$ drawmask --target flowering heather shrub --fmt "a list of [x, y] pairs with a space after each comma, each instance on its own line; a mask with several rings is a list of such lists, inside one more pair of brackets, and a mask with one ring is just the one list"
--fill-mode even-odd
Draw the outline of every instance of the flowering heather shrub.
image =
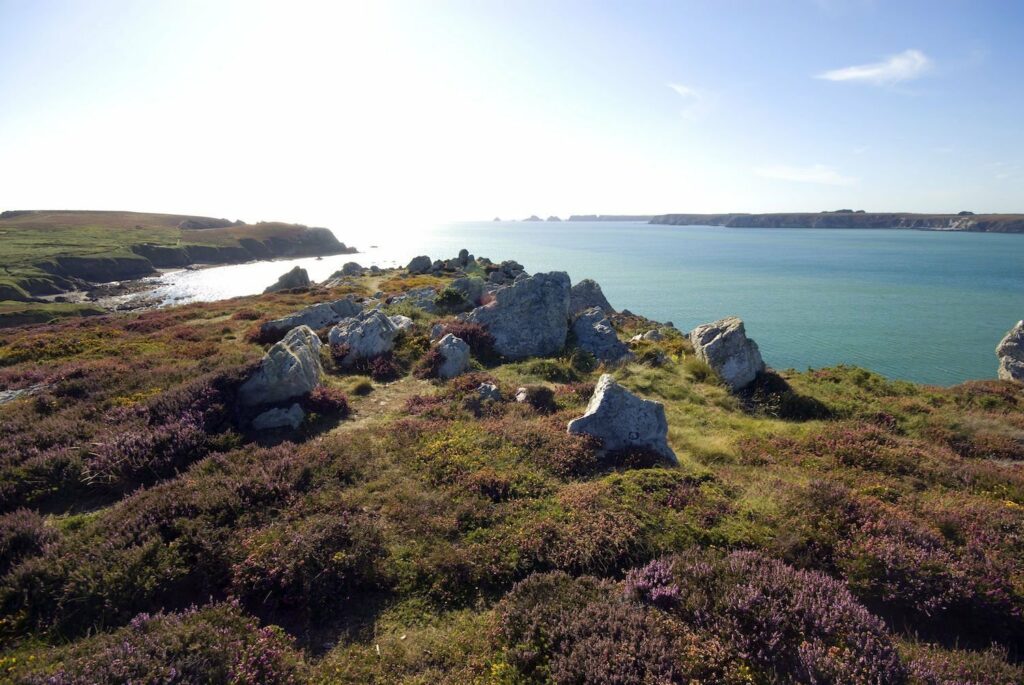
[[366, 364], [366, 368], [369, 374], [374, 381], [383, 382], [395, 380], [403, 376], [404, 370], [391, 353], [386, 353], [367, 360]]
[[23, 559], [41, 553], [46, 545], [57, 539], [56, 531], [47, 525], [44, 519], [36, 512], [26, 509], [19, 509], [0, 516], [0, 576], [5, 575], [12, 567]]
[[321, 385], [315, 388], [303, 401], [303, 405], [307, 411], [324, 416], [336, 416], [343, 419], [349, 415], [350, 409], [347, 397], [344, 392], [336, 388]]
[[593, 473], [602, 466], [598, 453], [599, 441], [591, 436], [570, 434], [565, 429], [565, 424], [554, 417], [531, 421], [525, 421], [514, 416], [483, 421], [483, 427], [489, 434], [497, 436], [505, 443], [509, 444], [522, 454], [524, 459], [549, 471], [560, 478], [577, 477]]
[[558, 408], [555, 401], [554, 392], [551, 388], [541, 385], [530, 385], [525, 388], [526, 397], [525, 403], [530, 406], [536, 411], [543, 414], [549, 414], [555, 412]]
[[482, 325], [454, 320], [444, 322], [444, 333], [449, 333], [463, 340], [468, 345], [473, 356], [484, 362], [494, 362], [498, 355], [494, 349], [495, 339]]
[[1005, 649], [995, 648], [980, 652], [957, 650], [944, 650], [938, 647], [929, 645], [912, 645], [905, 650], [905, 658], [908, 664], [908, 670], [914, 682], [923, 685], [1018, 685], [1024, 681], [1024, 668], [1007, 662], [1007, 654]]
[[414, 375], [418, 378], [425, 379], [436, 377], [445, 360], [439, 348], [431, 347], [418, 362], [414, 371]]
[[555, 391], [559, 397], [564, 397], [575, 404], [587, 404], [592, 396], [595, 388], [595, 384], [591, 382], [577, 382], [558, 386]]
[[259, 320], [263, 316], [261, 312], [251, 308], [242, 308], [233, 312], [230, 319], [245, 321], [252, 321]]
[[679, 600], [681, 589], [675, 582], [673, 572], [673, 561], [664, 559], [658, 559], [641, 568], [632, 570], [626, 576], [624, 586], [624, 595], [631, 599], [664, 607], [670, 607]]
[[52, 685], [120, 685], [124, 683], [215, 683], [284, 685], [297, 682], [302, 665], [300, 655], [282, 631], [272, 628], [260, 628], [254, 620], [246, 617], [232, 604], [220, 604], [201, 609], [192, 608], [180, 613], [139, 614], [126, 626], [112, 633], [96, 635], [68, 648], [62, 648], [54, 660], [59, 666], [55, 672], [35, 671], [22, 674], [22, 682]]
[[906, 681], [906, 673], [895, 647], [882, 622], [861, 605], [841, 583], [816, 572], [801, 571], [751, 552], [735, 552], [720, 560], [702, 555], [675, 558], [674, 572], [684, 594], [676, 610], [686, 621], [715, 634], [734, 647], [753, 664], [780, 680], [807, 683], [901, 683]]
[[171, 473], [204, 456], [207, 450], [207, 436], [198, 413], [188, 413], [168, 419], [164, 424], [132, 430], [119, 429], [112, 432], [106, 442], [98, 443], [85, 457], [84, 479], [88, 484], [103, 485], [129, 484], [140, 481], [147, 482]]
[[414, 395], [406, 400], [404, 408], [405, 412], [414, 416], [431, 415], [437, 412], [443, 411], [447, 406], [447, 401], [442, 396], [432, 396]]
[[264, 346], [273, 345], [282, 340], [289, 331], [273, 328], [264, 330], [262, 324], [270, 320], [258, 320], [256, 323], [249, 327], [243, 338], [248, 342]]
[[314, 514], [296, 521], [277, 523], [258, 531], [243, 542], [244, 559], [233, 566], [232, 590], [250, 606], [294, 607], [315, 615], [335, 607], [345, 599], [353, 588], [368, 583], [374, 574], [374, 563], [383, 554], [377, 531], [368, 519], [345, 511], [341, 514]]

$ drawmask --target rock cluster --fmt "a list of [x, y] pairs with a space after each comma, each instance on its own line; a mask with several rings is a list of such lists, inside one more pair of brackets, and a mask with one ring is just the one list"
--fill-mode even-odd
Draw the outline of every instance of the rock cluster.
[[998, 377], [1003, 380], [1009, 380], [1024, 383], [1024, 321], [1020, 321], [1009, 331], [996, 348], [996, 353], [999, 360]]
[[614, 329], [603, 311], [598, 307], [593, 307], [581, 313], [573, 323], [573, 330], [577, 344], [580, 348], [591, 354], [598, 360], [604, 362], [615, 362], [632, 356], [627, 345], [620, 341]]
[[552, 354], [559, 351], [564, 347], [568, 329], [568, 316], [570, 281], [565, 272], [550, 272], [522, 278], [511, 285], [494, 291], [494, 300], [462, 316], [462, 320], [483, 325], [495, 339], [495, 351], [510, 359], [515, 359]]
[[729, 317], [715, 322], [699, 326], [690, 333], [690, 340], [693, 345], [696, 357], [708, 364], [732, 391], [741, 390], [753, 382], [758, 375], [766, 369], [756, 343], [746, 336], [743, 321], [736, 317]]
[[376, 357], [392, 350], [400, 328], [394, 321], [377, 308], [356, 317], [342, 320], [329, 331], [328, 341], [333, 346], [344, 346], [349, 350], [341, 362], [343, 366], [350, 366], [360, 360]]
[[584, 415], [568, 423], [568, 433], [591, 435], [601, 440], [603, 449], [608, 452], [629, 449], [642, 449], [658, 455], [674, 464], [678, 463], [676, 456], [667, 441], [668, 426], [664, 406], [658, 402], [638, 397], [621, 386], [609, 374], [603, 374], [599, 379]]
[[254, 406], [279, 403], [307, 395], [321, 383], [322, 369], [319, 355], [322, 342], [309, 326], [299, 326], [289, 331], [284, 338], [269, 349], [253, 374], [239, 389], [238, 397], [242, 406]]
[[437, 313], [437, 308], [435, 302], [437, 292], [435, 288], [424, 286], [426, 287], [415, 288], [389, 299], [391, 304], [400, 304], [405, 303], [429, 313]]
[[335, 301], [316, 304], [284, 317], [266, 322], [261, 326], [260, 333], [265, 337], [279, 334], [303, 325], [315, 330], [335, 324], [343, 319], [357, 316], [362, 310], [362, 305], [350, 297], [346, 297]]
[[525, 271], [523, 266], [514, 260], [505, 260], [495, 267], [492, 265], [487, 269], [488, 273], [488, 282], [496, 284], [503, 284], [513, 282], [519, 277], [524, 275]]
[[569, 312], [572, 317], [594, 307], [598, 307], [606, 314], [614, 314], [615, 312], [604, 295], [599, 284], [591, 279], [585, 279], [572, 286], [570, 293], [570, 301]]
[[279, 277], [278, 281], [264, 290], [264, 294], [306, 287], [312, 285], [307, 272], [304, 268], [297, 266], [286, 273]]

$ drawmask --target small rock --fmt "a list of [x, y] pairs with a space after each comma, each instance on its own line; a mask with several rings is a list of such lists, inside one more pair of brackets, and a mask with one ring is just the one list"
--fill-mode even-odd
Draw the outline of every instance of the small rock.
[[[501, 393], [499, 388], [495, 384], [489, 383], [482, 383], [477, 389], [476, 391], [481, 400], [488, 400], [497, 402], [501, 400]], [[524, 393], [524, 402], [525, 400], [525, 389], [521, 389]]]
[[728, 317], [715, 322], [699, 326], [691, 332], [690, 337], [697, 358], [707, 363], [726, 384], [734, 391], [741, 390], [754, 381], [757, 376], [766, 369], [756, 343], [746, 336], [743, 321], [736, 317]]
[[570, 304], [569, 311], [571, 318], [586, 310], [596, 307], [600, 308], [604, 313], [610, 315], [615, 313], [602, 291], [599, 284], [591, 279], [585, 279], [572, 286], [570, 293]]
[[414, 323], [411, 318], [401, 315], [392, 315], [388, 317], [393, 324], [401, 331], [409, 330], [413, 327]]
[[432, 263], [429, 256], [422, 255], [416, 257], [411, 260], [406, 268], [407, 273], [414, 275], [427, 273], [431, 268]]
[[450, 379], [467, 371], [470, 363], [470, 349], [467, 343], [461, 339], [449, 333], [444, 336], [437, 344], [437, 348], [444, 359], [437, 372], [439, 377], [443, 379]]
[[445, 330], [444, 324], [440, 323], [436, 323], [431, 327], [430, 338], [431, 342], [435, 342], [441, 338], [444, 334]]
[[998, 376], [1000, 379], [1024, 383], [1024, 321], [1020, 321], [1009, 331], [996, 348], [996, 353], [999, 360]]
[[252, 424], [254, 429], [259, 430], [268, 430], [288, 427], [294, 430], [300, 426], [305, 417], [305, 413], [297, 403], [291, 405], [287, 410], [280, 408], [272, 408], [260, 414], [254, 419]]
[[584, 415], [568, 423], [568, 433], [590, 435], [601, 440], [604, 451], [615, 451], [625, 449], [644, 449], [659, 455], [675, 465], [679, 462], [667, 441], [668, 426], [664, 408], [661, 403], [640, 398], [619, 385], [610, 375], [604, 373], [599, 380]]
[[525, 387], [520, 387], [516, 389], [515, 400], [518, 403], [524, 403], [528, 401], [529, 397], [529, 390]]
[[276, 283], [265, 289], [264, 294], [305, 287], [309, 287], [311, 283], [307, 271], [303, 268], [297, 266], [292, 269], [280, 277]]
[[293, 329], [279, 342], [272, 346], [265, 355], [256, 371], [239, 389], [239, 401], [246, 406], [254, 406], [262, 404], [272, 404], [307, 395], [320, 384], [322, 369], [319, 354], [322, 343], [309, 326], [300, 326]]
[[646, 341], [660, 341], [664, 339], [664, 335], [658, 330], [652, 329], [643, 334], [642, 339]]
[[627, 346], [620, 341], [614, 329], [602, 310], [597, 307], [593, 307], [580, 314], [573, 324], [573, 331], [576, 337], [577, 345], [600, 361], [607, 362], [615, 362], [632, 355]]

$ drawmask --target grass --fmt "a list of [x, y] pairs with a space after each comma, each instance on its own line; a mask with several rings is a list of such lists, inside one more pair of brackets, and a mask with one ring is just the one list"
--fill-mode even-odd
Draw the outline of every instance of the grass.
[[[1024, 641], [1024, 388], [1000, 381], [940, 388], [893, 381], [854, 367], [782, 372], [765, 393], [736, 398], [693, 355], [680, 335], [637, 346], [639, 361], [608, 370], [588, 364], [571, 349], [556, 358], [509, 363], [484, 355], [471, 375], [444, 382], [412, 377], [436, 315], [421, 314], [395, 354], [404, 376], [381, 383], [328, 365], [327, 386], [347, 394], [352, 415], [311, 421], [284, 443], [243, 432], [230, 413], [231, 384], [265, 349], [245, 337], [252, 325], [339, 294], [315, 290], [22, 327], [0, 340], [0, 390], [42, 385], [40, 393], [0, 406], [0, 564], [11, 569], [0, 581], [0, 667], [11, 681], [112, 682], [161, 678], [172, 665], [200, 682], [243, 673], [253, 682], [408, 682], [412, 683], [653, 681], [670, 672], [706, 682], [811, 682], [810, 668], [819, 682], [1021, 682]], [[678, 467], [665, 468], [631, 456], [602, 456], [592, 442], [566, 433], [566, 423], [583, 412], [594, 382], [606, 370], [634, 393], [664, 402]], [[770, 394], [784, 387], [790, 401], [825, 407], [811, 418], [787, 418]], [[356, 277], [350, 291], [398, 293], [409, 279]], [[654, 325], [635, 317], [615, 319], [623, 339]], [[474, 390], [483, 381], [496, 383], [505, 400], [482, 403]], [[520, 404], [512, 399], [521, 385], [546, 401]]]

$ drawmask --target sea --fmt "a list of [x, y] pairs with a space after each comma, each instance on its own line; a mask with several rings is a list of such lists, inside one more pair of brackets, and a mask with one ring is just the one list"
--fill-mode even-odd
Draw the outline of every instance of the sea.
[[673, 324], [682, 331], [730, 315], [741, 317], [769, 367], [800, 370], [843, 364], [859, 366], [891, 378], [941, 385], [996, 377], [995, 347], [1007, 330], [1024, 317], [1024, 235], [905, 230], [767, 229], [653, 225], [637, 222], [487, 222], [452, 223], [388, 231], [333, 228], [339, 239], [358, 248], [360, 254], [242, 264], [162, 274], [153, 293], [165, 304], [215, 300], [259, 293], [295, 264], [305, 267], [313, 280], [324, 280], [349, 260], [365, 266], [403, 266], [413, 257], [424, 253], [433, 259], [454, 257], [461, 248], [496, 261], [515, 258], [529, 273], [565, 270], [574, 282], [588, 277], [597, 280], [613, 306]]

